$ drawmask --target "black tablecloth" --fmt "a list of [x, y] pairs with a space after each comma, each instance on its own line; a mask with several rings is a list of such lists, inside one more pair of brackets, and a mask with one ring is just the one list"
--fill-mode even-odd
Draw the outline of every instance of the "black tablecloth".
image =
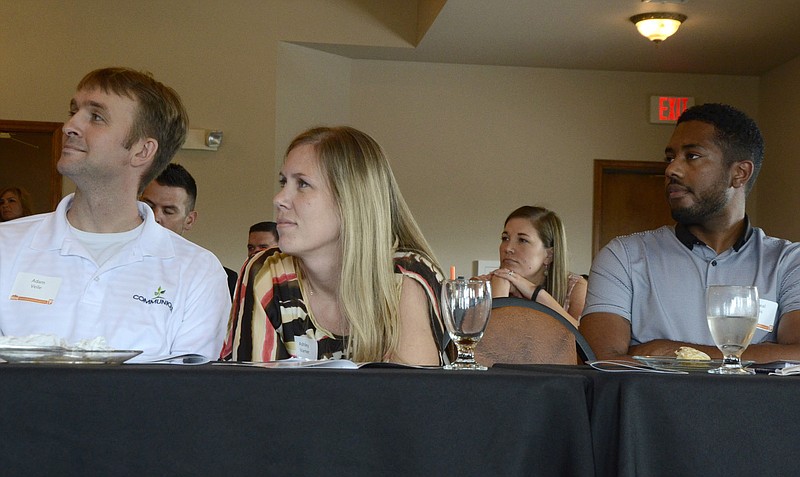
[[754, 376], [718, 376], [701, 373], [681, 375], [601, 372], [585, 367], [500, 365], [509, 369], [522, 370], [527, 369], [539, 375], [547, 372], [562, 376], [584, 376], [591, 379], [590, 398], [592, 410], [590, 415], [597, 475], [612, 476], [788, 476], [800, 476], [800, 465], [793, 457], [800, 439], [800, 421], [797, 410], [800, 399], [800, 377]]
[[4, 364], [0, 366], [0, 430], [0, 471], [4, 475], [162, 475], [166, 476], [321, 475], [507, 475], [578, 476], [595, 474], [589, 414], [592, 379], [588, 375], [499, 369], [486, 372], [452, 372], [441, 370], [381, 369], [337, 370], [309, 369], [267, 369], [214, 366], [123, 365], [119, 366], [57, 366]]

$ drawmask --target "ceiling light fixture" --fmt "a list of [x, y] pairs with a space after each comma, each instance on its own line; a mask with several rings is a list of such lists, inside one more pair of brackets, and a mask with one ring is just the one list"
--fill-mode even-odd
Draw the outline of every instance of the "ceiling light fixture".
[[687, 16], [679, 13], [659, 12], [653, 12], [635, 15], [630, 17], [630, 21], [634, 23], [640, 34], [657, 44], [674, 34], [680, 26], [687, 18]]

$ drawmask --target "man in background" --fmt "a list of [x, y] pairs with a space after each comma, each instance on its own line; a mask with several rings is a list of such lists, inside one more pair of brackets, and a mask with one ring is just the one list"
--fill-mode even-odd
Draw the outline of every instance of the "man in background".
[[154, 79], [151, 75], [124, 68], [105, 68], [90, 72], [80, 81], [69, 105], [69, 117], [63, 127], [63, 147], [57, 170], [76, 184], [76, 191], [61, 200], [55, 212], [26, 217], [0, 225], [0, 334], [7, 336], [53, 335], [70, 343], [102, 336], [111, 348], [144, 351], [137, 359], [142, 360], [192, 353], [215, 359], [221, 349], [230, 303], [222, 266], [212, 253], [177, 236], [157, 224], [151, 209], [136, 200], [146, 185], [163, 171], [185, 139], [188, 119], [177, 92]]
[[249, 230], [247, 249], [249, 258], [259, 251], [278, 246], [278, 241], [279, 237], [276, 225], [276, 223], [271, 221], [257, 223], [251, 226]]
[[146, 187], [141, 196], [141, 200], [151, 207], [157, 223], [181, 236], [191, 229], [197, 217], [195, 206], [197, 194], [197, 188], [195, 180], [182, 165], [174, 163], [170, 163], [163, 172]]
[[[192, 228], [197, 218], [195, 207], [197, 196], [197, 189], [196, 182], [189, 172], [180, 164], [170, 163], [163, 172], [146, 187], [141, 196], [141, 200], [152, 208], [157, 223], [181, 236]], [[238, 273], [230, 269], [224, 267], [227, 277], [230, 296], [233, 297]]]

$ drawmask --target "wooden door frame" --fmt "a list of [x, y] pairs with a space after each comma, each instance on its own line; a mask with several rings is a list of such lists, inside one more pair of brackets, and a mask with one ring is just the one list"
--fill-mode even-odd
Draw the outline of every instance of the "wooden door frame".
[[593, 218], [592, 237], [592, 259], [600, 249], [600, 240], [603, 204], [602, 203], [603, 192], [602, 188], [604, 172], [613, 171], [635, 171], [645, 173], [664, 175], [667, 163], [658, 161], [631, 161], [609, 160], [595, 159], [594, 164]]
[[0, 131], [4, 132], [19, 133], [47, 133], [51, 134], [51, 178], [49, 200], [50, 198], [50, 209], [54, 210], [62, 198], [62, 177], [57, 169], [57, 163], [61, 156], [63, 132], [62, 131], [63, 123], [13, 120], [0, 120]]

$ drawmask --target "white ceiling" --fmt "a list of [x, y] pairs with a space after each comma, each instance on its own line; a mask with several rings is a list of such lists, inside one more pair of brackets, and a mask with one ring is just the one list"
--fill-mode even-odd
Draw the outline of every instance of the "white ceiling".
[[[760, 75], [800, 55], [800, 0], [618, 0], [448, 0], [416, 49], [331, 45], [312, 45], [316, 48], [352, 58], [575, 69], [740, 75]], [[658, 46], [640, 36], [629, 17], [635, 14], [653, 11], [669, 11], [684, 13], [688, 18], [676, 34]]]

